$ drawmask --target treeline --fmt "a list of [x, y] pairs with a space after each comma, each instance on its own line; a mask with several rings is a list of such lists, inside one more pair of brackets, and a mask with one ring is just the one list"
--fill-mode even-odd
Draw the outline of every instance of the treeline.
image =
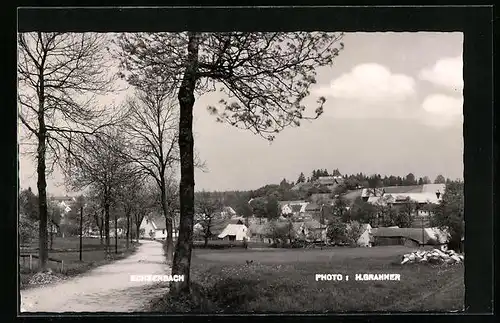
[[368, 175], [361, 172], [356, 174], [344, 174], [343, 176], [337, 168], [330, 172], [326, 169], [316, 169], [312, 171], [310, 176], [306, 178], [303, 172], [300, 173], [295, 183], [310, 183], [316, 181], [319, 177], [328, 176], [342, 176], [344, 184], [348, 190], [353, 190], [359, 188], [374, 188], [392, 186], [405, 186], [429, 184], [433, 183], [436, 184], [442, 184], [449, 183], [453, 180], [446, 178], [442, 175], [438, 175], [432, 182], [428, 176], [419, 177], [417, 178], [412, 172], [403, 177], [402, 176], [374, 174]]

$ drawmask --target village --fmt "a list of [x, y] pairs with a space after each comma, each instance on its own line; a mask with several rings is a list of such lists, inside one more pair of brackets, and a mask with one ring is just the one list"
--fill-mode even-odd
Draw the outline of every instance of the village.
[[[445, 245], [448, 241], [447, 234], [442, 230], [430, 225], [431, 207], [439, 204], [445, 191], [446, 184], [428, 184], [405, 186], [382, 187], [374, 189], [364, 188], [337, 195], [333, 193], [343, 182], [342, 176], [323, 176], [313, 183], [310, 187], [326, 186], [332, 193], [313, 193], [307, 200], [279, 201], [279, 218], [270, 220], [266, 217], [258, 217], [253, 214], [249, 217], [240, 216], [231, 206], [224, 206], [212, 214], [195, 214], [194, 234], [198, 241], [206, 239], [213, 244], [220, 240], [238, 243], [246, 242], [255, 243], [264, 243], [275, 246], [289, 244], [300, 241], [307, 245], [345, 245], [344, 241], [331, 241], [328, 236], [328, 225], [335, 211], [335, 204], [340, 198], [346, 202], [341, 212], [348, 213], [358, 199], [377, 207], [401, 208], [411, 202], [415, 207], [410, 211], [412, 220], [408, 227], [391, 226], [385, 227], [377, 223], [379, 213], [375, 218], [375, 223], [359, 223], [355, 246], [368, 247], [386, 245], [403, 245], [415, 247], [429, 245]], [[140, 227], [141, 237], [162, 240], [166, 239], [165, 220], [161, 215], [150, 214], [143, 219]], [[291, 189], [298, 190], [305, 186], [300, 183]], [[178, 214], [173, 223], [179, 223]], [[174, 239], [178, 231], [174, 230]], [[345, 230], [349, 230], [348, 222]]]

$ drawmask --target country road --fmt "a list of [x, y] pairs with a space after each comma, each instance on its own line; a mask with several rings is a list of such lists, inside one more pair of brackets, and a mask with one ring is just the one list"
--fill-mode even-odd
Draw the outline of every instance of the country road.
[[150, 300], [166, 292], [165, 287], [161, 288], [155, 282], [130, 282], [130, 275], [167, 275], [171, 272], [165, 261], [161, 242], [143, 240], [134, 254], [126, 258], [94, 269], [83, 275], [56, 284], [32, 288], [21, 291], [21, 312], [55, 312], [59, 313], [66, 312], [140, 312]]

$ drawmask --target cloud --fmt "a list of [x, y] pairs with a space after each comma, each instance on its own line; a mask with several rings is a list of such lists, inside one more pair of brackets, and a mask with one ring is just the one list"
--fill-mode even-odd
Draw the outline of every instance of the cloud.
[[457, 98], [442, 94], [434, 94], [426, 97], [422, 103], [421, 110], [422, 122], [427, 125], [437, 127], [446, 127], [463, 123], [463, 98]]
[[415, 93], [415, 82], [412, 77], [402, 74], [393, 74], [389, 69], [382, 65], [374, 63], [366, 63], [355, 67], [349, 72], [332, 81], [330, 85], [313, 90], [316, 94], [343, 99], [352, 99], [362, 101], [401, 101], [411, 96]]
[[434, 84], [460, 93], [463, 88], [463, 65], [462, 56], [456, 57], [439, 59], [433, 66], [428, 68], [424, 68], [419, 74], [419, 78], [426, 81], [430, 82]]

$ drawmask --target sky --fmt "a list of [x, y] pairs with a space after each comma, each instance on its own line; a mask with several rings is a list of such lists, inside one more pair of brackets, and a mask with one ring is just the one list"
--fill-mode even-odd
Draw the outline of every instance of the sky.
[[[432, 180], [439, 174], [454, 179], [463, 177], [463, 96], [462, 59], [463, 33], [422, 33], [347, 33], [343, 40], [345, 46], [331, 67], [317, 69], [317, 81], [307, 102], [315, 102], [320, 95], [326, 98], [323, 115], [317, 120], [302, 123], [300, 127], [287, 128], [271, 143], [249, 132], [216, 122], [206, 108], [217, 103], [221, 97], [215, 92], [197, 98], [194, 108], [194, 122], [195, 148], [207, 167], [206, 171], [195, 170], [195, 190], [243, 190], [256, 189], [267, 184], [279, 183], [284, 177], [289, 181], [296, 181], [301, 171], [308, 177], [313, 169], [339, 169], [342, 174], [360, 173], [404, 176], [410, 172], [419, 177], [428, 176]], [[20, 154], [20, 188], [31, 187], [36, 193], [36, 167], [31, 157]], [[56, 170], [47, 178], [49, 194], [62, 195], [67, 193], [60, 172]]]

